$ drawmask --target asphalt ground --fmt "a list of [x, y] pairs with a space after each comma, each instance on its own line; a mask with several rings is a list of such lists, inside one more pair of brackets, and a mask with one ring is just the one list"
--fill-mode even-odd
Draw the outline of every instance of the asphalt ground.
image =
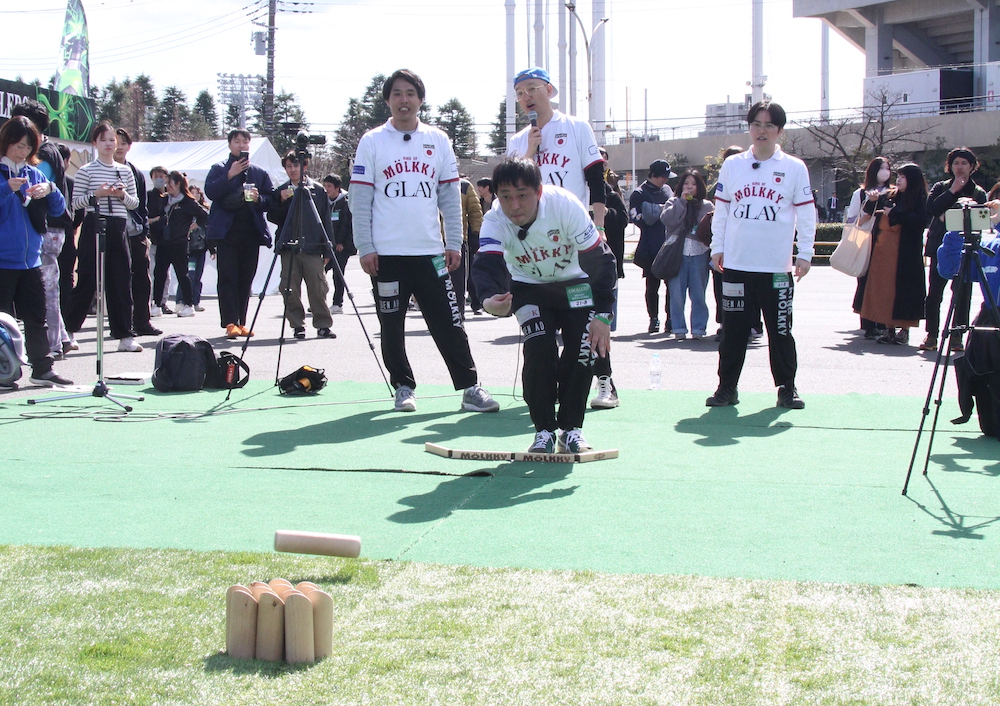
[[[913, 329], [908, 346], [882, 345], [861, 339], [858, 317], [850, 310], [856, 281], [826, 266], [816, 266], [795, 287], [793, 330], [799, 357], [797, 388], [808, 405], [809, 394], [867, 394], [926, 397], [936, 354], [916, 349], [925, 332]], [[295, 340], [286, 326], [284, 345], [279, 345], [283, 304], [277, 293], [251, 299], [249, 318], [260, 308], [245, 358], [253, 380], [273, 379], [306, 364], [324, 369], [330, 381], [382, 382], [382, 369], [368, 345], [372, 344], [380, 360], [379, 327], [369, 281], [355, 258], [350, 259], [346, 275], [358, 314], [345, 297], [344, 314], [333, 317], [336, 339], [317, 339], [309, 321], [306, 340]], [[662, 389], [713, 392], [717, 384], [718, 344], [714, 341], [715, 323], [711, 322], [707, 339], [678, 341], [666, 333], [648, 334], [641, 270], [630, 263], [625, 266], [626, 277], [620, 281], [617, 328], [613, 336], [612, 355], [615, 384], [622, 389], [645, 389], [649, 387], [651, 354], [658, 351], [662, 362]], [[466, 327], [483, 386], [505, 391], [520, 385], [519, 332], [515, 320], [467, 313]], [[449, 384], [450, 378], [418, 311], [407, 317], [407, 351], [419, 384]], [[239, 353], [244, 341], [227, 341], [220, 325], [216, 298], [207, 296], [202, 303], [207, 310], [187, 319], [168, 314], [152, 321], [166, 333], [185, 333], [205, 337], [217, 349]], [[89, 317], [76, 338], [81, 348], [56, 363], [56, 371], [78, 384], [92, 387], [96, 379], [96, 317]], [[104, 376], [133, 372], [151, 374], [154, 367], [156, 337], [139, 338], [146, 349], [140, 353], [117, 352], [117, 341], [105, 339]], [[773, 391], [766, 337], [750, 346], [739, 387], [742, 392]], [[37, 396], [45, 390], [28, 385], [29, 369], [25, 366], [20, 390], [0, 390], [0, 401]], [[259, 271], [265, 273], [271, 262], [270, 253], [262, 250]], [[954, 395], [952, 376], [948, 376], [946, 395]], [[709, 307], [714, 319], [714, 303], [709, 285]], [[980, 294], [976, 291], [972, 309], [978, 310]]]

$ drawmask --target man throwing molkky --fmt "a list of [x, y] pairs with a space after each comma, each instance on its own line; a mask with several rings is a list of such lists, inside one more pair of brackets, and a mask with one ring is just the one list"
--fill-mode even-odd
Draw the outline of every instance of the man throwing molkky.
[[[480, 235], [480, 248], [471, 270], [485, 310], [496, 316], [516, 315], [524, 340], [523, 391], [537, 434], [528, 452], [541, 453], [579, 453], [590, 449], [581, 431], [593, 373], [594, 356], [607, 357], [610, 343], [610, 326], [617, 273], [614, 257], [580, 200], [563, 188], [542, 183], [542, 175], [533, 160], [509, 157], [495, 168], [491, 181], [501, 208], [487, 212]], [[562, 330], [563, 350], [558, 352], [556, 332]]]

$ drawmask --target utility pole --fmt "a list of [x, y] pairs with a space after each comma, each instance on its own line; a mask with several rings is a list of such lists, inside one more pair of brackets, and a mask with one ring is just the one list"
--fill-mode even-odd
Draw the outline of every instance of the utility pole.
[[263, 104], [263, 118], [265, 135], [269, 137], [273, 135], [274, 121], [274, 73], [275, 43], [277, 0], [269, 0], [268, 19], [267, 70]]

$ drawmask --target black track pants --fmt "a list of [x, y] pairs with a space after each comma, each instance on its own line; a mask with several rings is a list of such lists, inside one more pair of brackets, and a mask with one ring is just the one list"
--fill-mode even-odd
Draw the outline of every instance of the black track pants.
[[[104, 262], [104, 293], [111, 336], [118, 339], [132, 336], [133, 310], [131, 275], [131, 257], [128, 240], [125, 231], [125, 218], [109, 217], [106, 221], [105, 255]], [[78, 250], [78, 260], [77, 282], [68, 299], [64, 317], [67, 332], [75, 333], [81, 330], [94, 300], [97, 284], [97, 217], [91, 213], [86, 216], [81, 232]]]
[[[522, 330], [524, 365], [522, 379], [524, 397], [536, 431], [562, 429], [566, 430], [582, 427], [593, 374], [591, 348], [585, 337], [593, 311], [592, 307], [570, 308], [566, 287], [580, 282], [531, 285], [513, 282], [511, 290], [513, 296], [512, 309]], [[556, 340], [557, 330], [562, 330], [563, 348], [560, 354]]]
[[723, 310], [723, 331], [720, 346], [719, 375], [720, 387], [736, 387], [745, 361], [746, 349], [756, 310], [760, 310], [767, 331], [771, 372], [776, 386], [793, 385], [797, 368], [796, 348], [792, 333], [792, 304], [794, 292], [794, 277], [788, 273], [755, 273], [726, 269], [723, 274], [722, 306]]
[[456, 391], [477, 384], [478, 375], [463, 325], [451, 279], [447, 274], [439, 275], [436, 262], [443, 268], [444, 255], [437, 258], [429, 256], [378, 256], [378, 275], [372, 280], [381, 328], [381, 347], [384, 361], [394, 388], [404, 385], [415, 389], [416, 384], [405, 348], [405, 319], [410, 295], [414, 296], [433, 339], [448, 369]]

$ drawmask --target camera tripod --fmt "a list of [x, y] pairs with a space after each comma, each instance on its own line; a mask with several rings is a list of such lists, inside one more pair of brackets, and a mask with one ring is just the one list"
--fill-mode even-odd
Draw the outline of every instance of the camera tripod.
[[956, 307], [956, 301], [964, 285], [971, 282], [971, 267], [974, 266], [982, 292], [993, 322], [1000, 324], [1000, 316], [995, 298], [989, 288], [982, 263], [981, 251], [991, 255], [995, 254], [981, 246], [981, 233], [972, 231], [971, 210], [970, 206], [963, 206], [964, 232], [964, 243], [956, 282], [945, 320], [941, 339], [911, 457], [901, 495], [906, 495], [925, 423], [930, 411], [930, 404], [938, 373], [944, 363], [937, 395], [934, 403], [936, 407], [931, 427], [927, 450], [923, 468], [923, 475], [927, 476], [935, 433], [940, 412], [947, 374], [952, 352], [952, 333], [963, 334], [968, 331], [997, 331], [998, 329], [975, 324], [951, 326]]
[[[251, 323], [251, 331], [259, 315], [273, 271], [283, 248], [299, 249], [307, 233], [323, 234], [321, 239], [327, 237], [327, 232], [307, 186], [306, 163], [310, 156], [307, 150], [310, 138], [303, 130], [296, 135], [296, 158], [300, 166], [299, 182], [294, 191], [289, 209], [289, 215], [277, 237], [272, 260]], [[390, 392], [394, 393], [354, 299], [339, 263], [334, 256], [331, 260], [334, 267], [335, 277], [339, 277], [344, 287], [377, 365]], [[283, 312], [276, 367], [275, 385], [279, 385], [281, 360], [287, 317], [287, 282], [280, 290], [283, 298]], [[241, 362], [249, 345], [249, 337], [242, 346], [239, 358]]]
[[[97, 198], [93, 197], [91, 203], [96, 224], [96, 364], [97, 380], [92, 391], [88, 393], [77, 393], [27, 400], [28, 404], [46, 403], [70, 399], [78, 399], [90, 397], [104, 398], [121, 407], [126, 414], [134, 409], [120, 400], [144, 401], [144, 397], [111, 393], [111, 388], [106, 384], [103, 371], [105, 303], [104, 291], [105, 259], [107, 243], [107, 217], [100, 214]], [[108, 210], [112, 213], [110, 195], [108, 201]]]

